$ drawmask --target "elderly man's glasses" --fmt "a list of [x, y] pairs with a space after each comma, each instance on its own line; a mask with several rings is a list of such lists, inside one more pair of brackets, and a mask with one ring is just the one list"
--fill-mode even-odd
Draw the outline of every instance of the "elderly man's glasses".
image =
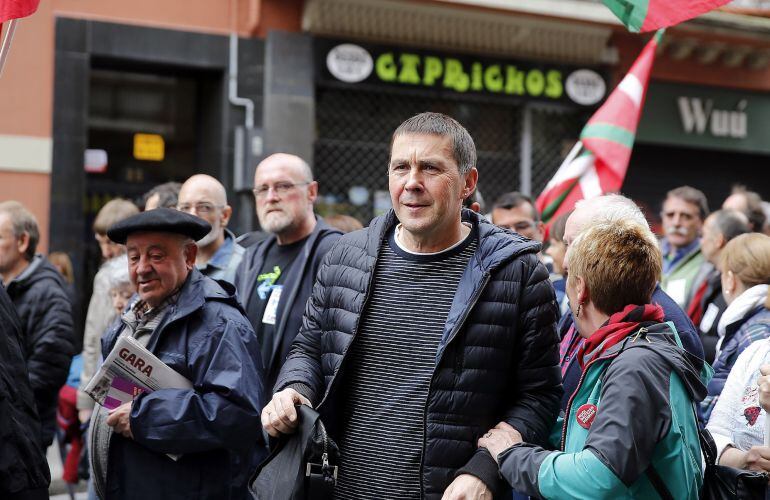
[[224, 207], [223, 205], [215, 205], [211, 203], [205, 202], [200, 202], [193, 204], [185, 203], [176, 205], [177, 210], [184, 212], [191, 213], [193, 209], [198, 214], [205, 215], [213, 213], [216, 209], [220, 209]]
[[252, 190], [255, 198], [262, 198], [266, 197], [271, 189], [279, 196], [282, 196], [287, 194], [296, 187], [301, 186], [309, 185], [310, 182], [293, 183], [289, 182], [278, 182], [271, 186], [265, 185], [257, 187]]

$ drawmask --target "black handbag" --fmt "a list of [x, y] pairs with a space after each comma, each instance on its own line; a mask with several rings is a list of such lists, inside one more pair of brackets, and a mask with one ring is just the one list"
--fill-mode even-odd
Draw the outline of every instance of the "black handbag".
[[[728, 466], [724, 466], [716, 464], [717, 452], [716, 445], [710, 432], [705, 429], [699, 429], [699, 438], [702, 452], [706, 463], [704, 478], [699, 497], [702, 500], [764, 500], [770, 476], [766, 473], [745, 470]], [[648, 478], [659, 495], [664, 500], [674, 500], [674, 498], [651, 463], [646, 472]]]
[[704, 429], [699, 432], [700, 441], [706, 464], [706, 470], [700, 496], [702, 500], [738, 499], [745, 500], [764, 500], [769, 477], [767, 473], [752, 471], [716, 464], [717, 454], [716, 445], [709, 431]]
[[339, 459], [339, 448], [328, 435], [318, 413], [307, 405], [297, 405], [298, 419], [298, 426], [295, 433], [281, 437], [278, 443], [266, 460], [262, 462], [251, 477], [249, 489], [254, 499], [261, 500], [332, 500], [336, 483]]

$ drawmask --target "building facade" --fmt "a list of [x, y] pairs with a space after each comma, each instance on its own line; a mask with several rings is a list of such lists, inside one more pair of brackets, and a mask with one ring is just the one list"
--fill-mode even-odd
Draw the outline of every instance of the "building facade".
[[[269, 153], [284, 151], [299, 154], [311, 163], [321, 184], [318, 211], [349, 213], [364, 222], [389, 207], [386, 171], [390, 134], [401, 121], [426, 109], [450, 114], [468, 127], [479, 148], [480, 190], [488, 201], [511, 189], [538, 195], [575, 142], [585, 122], [632, 64], [649, 36], [629, 34], [598, 0], [181, 0], [118, 2], [87, 0], [53, 0], [42, 2], [36, 14], [20, 23], [0, 85], [0, 199], [16, 199], [30, 207], [42, 224], [42, 251], [65, 251], [72, 257], [80, 285], [85, 294], [99, 256], [89, 228], [97, 210], [113, 196], [137, 199], [154, 185], [203, 171], [223, 180], [235, 211], [233, 227], [237, 233], [254, 229], [255, 219], [250, 189], [255, 164]], [[770, 112], [770, 25], [762, 6], [743, 3], [744, 11], [712, 13], [667, 31], [658, 57], [624, 191], [647, 205], [653, 215], [665, 190], [686, 183], [702, 188], [714, 203], [721, 202], [734, 182], [743, 182], [770, 198], [770, 182], [764, 173], [770, 142], [762, 123]]]

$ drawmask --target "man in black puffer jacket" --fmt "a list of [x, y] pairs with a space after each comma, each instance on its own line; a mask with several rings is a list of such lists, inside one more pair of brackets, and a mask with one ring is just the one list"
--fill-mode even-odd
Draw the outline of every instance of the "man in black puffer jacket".
[[69, 300], [64, 279], [53, 266], [41, 255], [35, 255], [39, 234], [37, 223], [32, 214], [16, 201], [0, 203], [0, 275], [21, 321], [23, 345], [29, 377], [42, 427], [40, 444], [44, 449], [52, 444], [56, 425], [56, 412], [58, 391], [66, 381], [74, 351], [72, 306]]
[[44, 451], [35, 437], [39, 435], [40, 425], [31, 388], [27, 379], [27, 372], [21, 340], [21, 325], [13, 305], [4, 288], [0, 284], [0, 498], [18, 500], [47, 499], [50, 475]]
[[274, 437], [296, 428], [295, 402], [317, 407], [341, 454], [335, 498], [351, 498], [511, 498], [491, 455], [476, 448], [477, 440], [502, 419], [535, 441], [544, 442], [557, 414], [562, 390], [555, 328], [558, 310], [545, 267], [537, 260], [540, 244], [490, 224], [470, 210], [461, 210], [461, 202], [474, 191], [477, 178], [475, 146], [468, 132], [452, 118], [436, 113], [423, 113], [407, 120], [394, 133], [388, 172], [393, 211], [373, 220], [369, 228], [344, 235], [324, 259], [304, 315], [303, 325], [275, 385], [276, 393], [261, 415], [264, 428]]

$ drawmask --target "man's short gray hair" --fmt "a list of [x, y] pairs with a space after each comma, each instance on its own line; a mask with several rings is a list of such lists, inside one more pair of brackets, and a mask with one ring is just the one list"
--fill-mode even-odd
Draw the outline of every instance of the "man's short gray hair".
[[103, 270], [105, 274], [109, 289], [114, 289], [126, 284], [131, 284], [128, 268], [128, 261], [127, 256], [124, 254], [107, 261], [103, 266]]
[[578, 201], [575, 206], [576, 211], [585, 209], [590, 211], [589, 223], [593, 224], [631, 219], [644, 226], [649, 228], [649, 224], [641, 210], [631, 199], [619, 194], [608, 194], [584, 200]]
[[742, 234], [751, 232], [750, 222], [747, 216], [743, 213], [738, 211], [726, 209], [721, 209], [709, 214], [714, 223], [713, 227], [719, 231], [727, 242]]
[[575, 210], [586, 210], [589, 215], [581, 232], [591, 226], [598, 224], [612, 223], [630, 220], [647, 229], [647, 236], [653, 241], [657, 241], [657, 239], [650, 229], [649, 224], [646, 218], [638, 205], [631, 199], [619, 194], [605, 194], [605, 195], [578, 201], [575, 206]]
[[25, 260], [32, 262], [34, 257], [40, 237], [38, 224], [35, 217], [25, 206], [18, 202], [13, 200], [0, 203], [0, 213], [6, 213], [10, 219], [14, 235], [17, 239], [26, 233], [29, 239], [28, 245], [24, 255]]
[[406, 120], [395, 130], [391, 139], [390, 150], [396, 137], [407, 134], [420, 134], [447, 137], [451, 140], [452, 154], [461, 174], [466, 174], [477, 165], [477, 156], [475, 143], [466, 129], [454, 119], [444, 114], [433, 112], [423, 112]]

